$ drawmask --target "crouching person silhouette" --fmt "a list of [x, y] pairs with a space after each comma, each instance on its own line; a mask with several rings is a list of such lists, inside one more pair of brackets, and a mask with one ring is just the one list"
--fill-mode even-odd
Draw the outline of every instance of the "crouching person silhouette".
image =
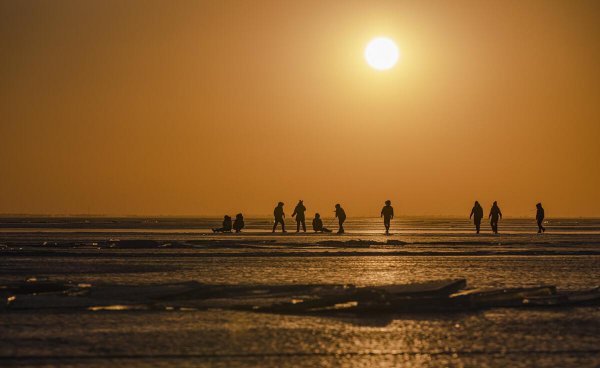
[[329, 233], [333, 231], [323, 226], [323, 222], [321, 218], [319, 213], [315, 213], [315, 217], [312, 222], [312, 225], [314, 232], [324, 232]]
[[233, 224], [233, 228], [237, 234], [238, 233], [245, 227], [245, 226], [243, 214], [239, 213], [236, 215], [236, 217]]
[[226, 215], [225, 214], [224, 219], [221, 228], [216, 228], [212, 229], [214, 233], [221, 232], [231, 232], [232, 228], [232, 220], [230, 216]]

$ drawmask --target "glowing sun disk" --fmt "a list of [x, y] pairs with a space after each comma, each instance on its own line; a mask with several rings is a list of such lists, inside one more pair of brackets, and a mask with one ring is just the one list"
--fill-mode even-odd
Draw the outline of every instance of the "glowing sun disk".
[[377, 37], [370, 41], [367, 46], [364, 53], [367, 63], [373, 68], [379, 70], [386, 70], [392, 68], [397, 62], [399, 58], [399, 50], [393, 40], [385, 37]]

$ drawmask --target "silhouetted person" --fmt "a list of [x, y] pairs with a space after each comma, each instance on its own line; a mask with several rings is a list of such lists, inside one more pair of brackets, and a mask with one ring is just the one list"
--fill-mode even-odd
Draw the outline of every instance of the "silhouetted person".
[[284, 204], [283, 202], [279, 202], [277, 206], [274, 210], [274, 216], [275, 220], [272, 232], [275, 232], [277, 226], [280, 222], [282, 228], [282, 232], [286, 233], [284, 220], [285, 216], [283, 208]]
[[537, 210], [536, 214], [536, 218], [538, 227], [538, 233], [540, 233], [545, 232], [545, 228], [543, 225], [543, 221], [545, 217], [545, 212], [543, 208], [541, 202], [536, 205]]
[[387, 200], [384, 207], [382, 208], [380, 217], [384, 217], [384, 224], [386, 231], [386, 235], [389, 235], [389, 231], [391, 219], [393, 219], [394, 215], [393, 207], [391, 205], [391, 201]]
[[297, 227], [297, 232], [301, 231], [300, 230], [300, 225], [302, 225], [302, 228], [305, 233], [306, 231], [305, 214], [306, 208], [303, 204], [303, 200], [299, 200], [299, 201], [293, 212], [292, 217], [296, 217]]
[[233, 228], [237, 234], [238, 233], [245, 227], [245, 226], [243, 214], [239, 213], [236, 215], [236, 217], [233, 224]]
[[325, 232], [329, 233], [333, 231], [332, 230], [325, 228], [321, 219], [319, 213], [315, 213], [315, 217], [312, 222], [312, 226], [314, 231], [317, 232]]
[[343, 227], [343, 223], [344, 223], [346, 219], [346, 215], [345, 211], [341, 208], [340, 204], [336, 204], [335, 207], [335, 217], [338, 218], [339, 225], [338, 234], [341, 234], [345, 232]]
[[488, 218], [492, 218], [490, 223], [492, 228], [492, 231], [496, 234], [498, 234], [498, 223], [499, 219], [502, 219], [502, 214], [500, 209], [498, 206], [496, 201], [494, 201], [488, 217]]
[[470, 218], [473, 218], [475, 227], [476, 227], [476, 233], [478, 234], [480, 233], [480, 229], [481, 221], [484, 215], [483, 209], [477, 200], [475, 202], [470, 215]]
[[221, 229], [219, 228], [212, 229], [214, 233], [219, 232], [231, 232], [232, 228], [232, 220], [230, 216], [226, 215], [225, 214]]

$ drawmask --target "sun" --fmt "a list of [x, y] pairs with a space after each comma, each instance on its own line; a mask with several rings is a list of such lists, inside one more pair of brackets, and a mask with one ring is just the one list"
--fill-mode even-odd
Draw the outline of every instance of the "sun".
[[397, 62], [399, 58], [399, 50], [394, 41], [386, 37], [377, 37], [370, 41], [367, 46], [364, 53], [367, 63], [373, 68], [377, 70], [387, 70], [393, 67]]

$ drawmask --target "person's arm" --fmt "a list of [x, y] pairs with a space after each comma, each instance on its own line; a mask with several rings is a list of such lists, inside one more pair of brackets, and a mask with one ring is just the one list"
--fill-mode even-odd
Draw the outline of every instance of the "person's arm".
[[394, 217], [394, 211], [392, 207], [391, 212], [391, 219], [395, 218]]
[[385, 208], [386, 207], [382, 208], [380, 215], [380, 217], [383, 217]]
[[470, 218], [469, 216], [470, 220], [474, 214], [474, 210], [476, 209], [473, 208], [470, 214]]
[[491, 209], [489, 213], [488, 220], [492, 215], [492, 210]]
[[502, 213], [500, 209], [498, 207], [498, 211], [500, 219], [502, 219]]
[[294, 217], [297, 213], [297, 210], [296, 208], [293, 212], [294, 213], [290, 216]]

